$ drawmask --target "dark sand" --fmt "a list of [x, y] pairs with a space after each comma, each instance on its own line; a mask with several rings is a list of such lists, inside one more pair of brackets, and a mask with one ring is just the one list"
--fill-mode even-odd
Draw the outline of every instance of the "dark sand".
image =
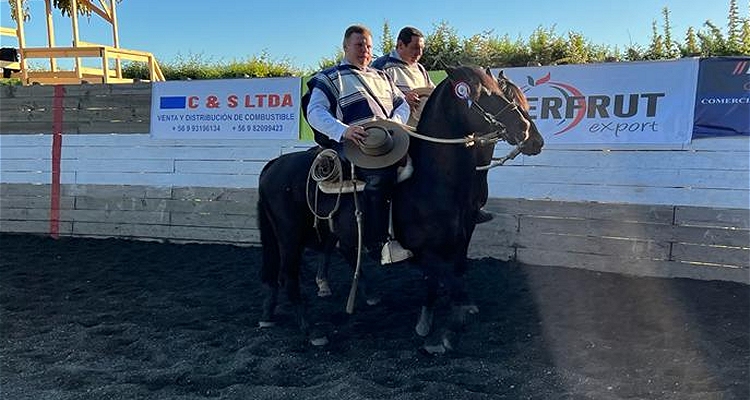
[[409, 268], [381, 271], [378, 288], [384, 302], [371, 308], [360, 299], [353, 317], [344, 313], [350, 273], [341, 264], [332, 268], [334, 296], [322, 300], [315, 296], [312, 266], [305, 267], [304, 282], [311, 310], [322, 317], [322, 327], [330, 330], [331, 344], [324, 348], [310, 348], [299, 333], [284, 297], [279, 310], [280, 325], [270, 331], [257, 328], [263, 291], [259, 281], [260, 249], [217, 245], [181, 245], [113, 240], [67, 239], [55, 240], [31, 236], [0, 235], [0, 398], [5, 400], [84, 399], [591, 399], [749, 399], [749, 287], [734, 283], [633, 277], [571, 269], [522, 265], [486, 259], [472, 261], [468, 281], [480, 313], [473, 318], [454, 353], [437, 357], [424, 355], [418, 350], [422, 342], [412, 331], [423, 292], [419, 272]]

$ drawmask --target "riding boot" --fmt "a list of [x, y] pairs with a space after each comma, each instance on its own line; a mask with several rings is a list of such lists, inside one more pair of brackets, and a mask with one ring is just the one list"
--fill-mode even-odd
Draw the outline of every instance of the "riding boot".
[[380, 257], [381, 249], [387, 238], [387, 226], [384, 222], [387, 216], [384, 212], [387, 203], [383, 195], [377, 191], [365, 189], [363, 193], [363, 204], [364, 242], [369, 256], [376, 262], [380, 262]]
[[475, 216], [475, 223], [477, 224], [481, 224], [493, 220], [494, 218], [493, 214], [484, 210], [480, 208], [477, 212]]
[[402, 261], [412, 257], [411, 251], [404, 249], [400, 243], [394, 239], [389, 239], [388, 229], [390, 218], [390, 204], [382, 192], [365, 190], [363, 194], [365, 241], [369, 256], [375, 261], [383, 265]]

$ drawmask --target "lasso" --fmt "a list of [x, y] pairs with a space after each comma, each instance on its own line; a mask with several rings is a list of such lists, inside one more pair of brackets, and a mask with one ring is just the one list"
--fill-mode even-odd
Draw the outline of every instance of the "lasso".
[[[306, 188], [306, 198], [308, 207], [315, 217], [314, 227], [317, 227], [317, 223], [319, 219], [328, 220], [330, 221], [335, 213], [339, 209], [342, 191], [341, 191], [343, 180], [342, 168], [341, 161], [336, 151], [332, 149], [324, 149], [314, 159], [309, 171]], [[311, 203], [310, 188], [311, 181], [314, 181], [317, 189], [317, 183], [327, 181], [338, 182], [340, 189], [333, 208], [327, 215], [322, 215], [317, 212], [319, 190], [315, 190], [314, 205]]]
[[[343, 188], [343, 178], [341, 162], [337, 152], [331, 149], [324, 149], [315, 158], [310, 168], [307, 181], [306, 196], [308, 207], [315, 217], [313, 228], [317, 228], [318, 219], [328, 220], [330, 230], [333, 231], [333, 216], [339, 207]], [[363, 238], [362, 215], [357, 198], [356, 184], [353, 192], [355, 209], [355, 215], [357, 226], [357, 254], [355, 271], [351, 287], [347, 301], [346, 312], [352, 314], [354, 310], [354, 305], [359, 281], [361, 274], [361, 257], [363, 245]], [[315, 191], [315, 205], [311, 204], [310, 193], [310, 181], [314, 181], [317, 189], [317, 183], [325, 181], [338, 182], [339, 191], [336, 198], [336, 203], [328, 215], [322, 215], [317, 213], [318, 196], [319, 190]], [[354, 170], [354, 164], [351, 164], [351, 175], [353, 180], [355, 175]]]

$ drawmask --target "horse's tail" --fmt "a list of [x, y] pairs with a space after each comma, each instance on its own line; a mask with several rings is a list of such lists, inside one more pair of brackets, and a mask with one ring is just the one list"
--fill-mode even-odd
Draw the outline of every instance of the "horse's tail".
[[278, 282], [280, 270], [280, 252], [276, 230], [269, 214], [270, 211], [262, 190], [259, 190], [259, 195], [257, 205], [257, 222], [260, 232], [260, 236], [262, 247], [262, 253], [261, 282], [273, 284]]

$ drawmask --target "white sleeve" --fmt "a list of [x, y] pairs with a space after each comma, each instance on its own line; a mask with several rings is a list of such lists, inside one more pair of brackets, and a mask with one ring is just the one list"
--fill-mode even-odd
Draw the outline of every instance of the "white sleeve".
[[310, 97], [310, 101], [307, 110], [307, 120], [310, 126], [316, 130], [326, 135], [333, 140], [340, 142], [344, 132], [349, 126], [336, 119], [330, 112], [330, 103], [324, 93], [319, 88], [313, 88]]
[[406, 124], [409, 119], [410, 113], [410, 107], [405, 98], [400, 90], [396, 89], [398, 91], [398, 95], [403, 99], [402, 104], [393, 110], [393, 116], [391, 119], [403, 124]]

